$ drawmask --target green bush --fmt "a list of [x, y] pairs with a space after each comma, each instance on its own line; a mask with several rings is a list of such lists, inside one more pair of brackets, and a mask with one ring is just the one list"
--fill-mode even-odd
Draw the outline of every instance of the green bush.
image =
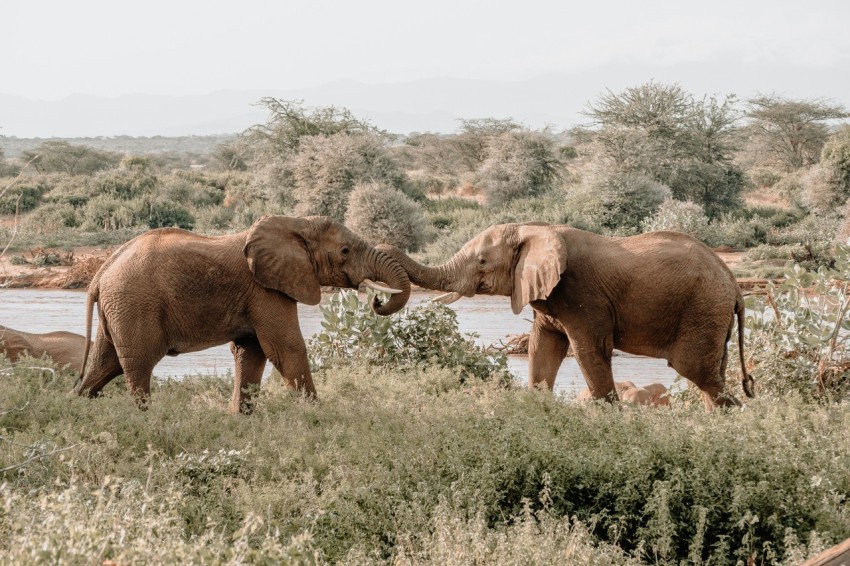
[[752, 314], [747, 317], [747, 326], [750, 330], [748, 349], [755, 365], [753, 373], [760, 390], [769, 394], [780, 395], [793, 391], [805, 397], [835, 400], [850, 400], [850, 321], [847, 311], [850, 307], [850, 248], [838, 246], [836, 250], [835, 266], [831, 268], [822, 267], [816, 271], [810, 271], [796, 263], [785, 271], [785, 280], [780, 284], [769, 284], [764, 296], [758, 295], [749, 298], [747, 305]]
[[143, 223], [142, 219], [147, 217], [148, 211], [148, 204], [146, 199], [123, 200], [107, 194], [103, 194], [89, 199], [81, 211], [83, 231], [109, 231], [135, 227]]
[[642, 224], [643, 231], [673, 230], [689, 234], [697, 238], [705, 237], [708, 226], [708, 219], [702, 206], [689, 201], [679, 201], [668, 197], [659, 207], [655, 214], [645, 219]]
[[393, 161], [379, 138], [367, 134], [353, 135], [339, 133], [329, 137], [319, 136], [304, 137], [300, 142], [298, 151], [291, 163], [294, 182], [293, 196], [298, 203], [295, 212], [299, 215], [324, 215], [333, 217], [340, 222], [344, 222], [350, 193], [359, 182], [377, 181], [404, 191], [406, 181], [404, 171]]
[[772, 187], [776, 185], [782, 177], [782, 173], [772, 168], [766, 167], [753, 167], [747, 172], [752, 183], [757, 187]]
[[144, 171], [130, 170], [115, 170], [98, 173], [91, 180], [91, 196], [104, 195], [122, 200], [130, 200], [156, 193], [158, 185], [158, 178]]
[[497, 205], [521, 197], [535, 196], [551, 188], [560, 175], [561, 162], [553, 140], [544, 133], [520, 132], [508, 132], [490, 138], [486, 158], [476, 172], [476, 184], [482, 188], [489, 205]]
[[[19, 181], [14, 185], [0, 197], [0, 214], [11, 214], [27, 212], [36, 208], [42, 200], [42, 196], [49, 188], [40, 180], [37, 179], [33, 181], [27, 180]], [[1, 186], [5, 188], [5, 184]]]
[[47, 233], [59, 230], [63, 228], [74, 228], [80, 226], [80, 220], [74, 207], [69, 204], [49, 203], [41, 206], [26, 216], [25, 222], [29, 230], [35, 233]]
[[653, 411], [632, 407], [578, 406], [548, 394], [495, 386], [473, 379], [459, 386], [456, 370], [435, 368], [402, 371], [356, 364], [317, 375], [318, 404], [284, 392], [276, 381], [260, 390], [254, 415], [237, 419], [226, 413], [232, 383], [228, 379], [200, 377], [154, 382], [150, 409], [138, 412], [121, 381], [111, 383], [97, 401], [67, 396], [75, 377], [12, 366], [0, 359], [4, 385], [0, 392], [0, 470], [0, 503], [0, 562], [134, 563], [299, 562], [378, 564], [515, 562], [519, 563], [798, 564], [820, 550], [850, 536], [850, 445], [845, 441], [850, 419], [846, 405], [805, 403], [795, 396], [751, 400], [746, 410], [707, 414], [700, 408], [674, 404], [669, 410]]
[[150, 228], [173, 227], [177, 227], [190, 230], [194, 227], [195, 219], [186, 207], [176, 202], [168, 200], [155, 200], [149, 204], [149, 214], [147, 223]]
[[641, 174], [612, 171], [603, 171], [588, 177], [580, 187], [573, 190], [574, 194], [570, 194], [569, 199], [581, 205], [581, 213], [590, 220], [588, 228], [592, 228], [592, 224], [597, 224], [604, 229], [624, 234], [636, 233], [644, 220], [654, 214], [665, 200], [670, 197], [670, 188]]
[[374, 313], [370, 306], [376, 295], [370, 290], [364, 303], [360, 301], [355, 291], [344, 290], [331, 297], [321, 308], [324, 319], [322, 332], [310, 340], [311, 364], [317, 369], [362, 362], [373, 364], [410, 366], [433, 365], [456, 370], [461, 381], [468, 378], [488, 379], [493, 377], [510, 380], [506, 372], [506, 357], [499, 353], [488, 353], [474, 343], [474, 335], [460, 335], [456, 315], [452, 309], [439, 303], [426, 303], [412, 310], [406, 309], [392, 317], [382, 317]]
[[394, 187], [375, 181], [358, 184], [350, 194], [346, 215], [345, 224], [372, 244], [387, 243], [404, 250], [415, 251], [421, 247], [429, 235], [422, 207], [416, 202]]

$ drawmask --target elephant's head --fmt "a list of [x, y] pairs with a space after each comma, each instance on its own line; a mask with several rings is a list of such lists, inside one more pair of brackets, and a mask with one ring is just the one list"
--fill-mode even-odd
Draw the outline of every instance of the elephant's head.
[[[407, 274], [398, 262], [365, 241], [329, 217], [307, 217], [263, 216], [248, 230], [243, 251], [255, 280], [264, 287], [278, 290], [304, 304], [315, 305], [321, 301], [321, 286], [356, 288], [362, 283], [393, 296], [383, 305], [376, 299], [372, 310], [381, 315], [390, 315], [404, 307], [410, 295], [410, 282]], [[379, 285], [374, 281], [386, 282], [386, 287]]]
[[565, 244], [551, 225], [541, 223], [507, 224], [491, 226], [469, 241], [445, 264], [433, 267], [426, 267], [416, 262], [394, 247], [381, 244], [377, 247], [400, 262], [408, 273], [412, 282], [423, 287], [449, 292], [453, 294], [446, 303], [463, 296], [470, 297], [478, 293], [511, 296], [512, 310], [517, 314], [531, 301], [546, 298], [558, 283], [566, 265], [567, 256]]

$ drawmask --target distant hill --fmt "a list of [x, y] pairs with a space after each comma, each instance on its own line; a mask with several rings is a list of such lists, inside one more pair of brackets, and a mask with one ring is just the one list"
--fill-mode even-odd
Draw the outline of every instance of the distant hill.
[[[218, 145], [234, 140], [237, 134], [214, 134], [208, 135], [174, 136], [170, 137], [160, 136], [139, 136], [57, 137], [47, 138], [53, 141], [67, 141], [74, 144], [83, 145], [97, 149], [135, 155], [152, 153], [156, 154], [170, 152], [209, 155]], [[0, 139], [0, 144], [7, 158], [15, 158], [25, 151], [34, 149], [46, 140], [46, 138], [34, 138], [5, 137]]]
[[342, 80], [314, 87], [288, 90], [225, 90], [197, 96], [169, 96], [134, 94], [111, 98], [77, 94], [58, 101], [41, 101], [0, 94], [0, 135], [21, 137], [174, 136], [237, 133], [254, 124], [265, 121], [266, 113], [254, 104], [264, 96], [303, 100], [310, 106], [339, 106], [348, 108], [358, 116], [394, 133], [407, 133], [415, 131], [456, 132], [459, 118], [511, 117], [537, 129], [548, 124], [557, 129], [567, 128], [583, 122], [582, 109], [607, 89], [617, 91], [652, 80], [665, 83], [676, 82], [694, 95], [735, 93], [743, 99], [760, 92], [799, 98], [826, 97], [850, 108], [850, 61], [849, 57], [840, 64], [827, 67], [796, 67], [759, 63], [706, 62], [661, 66], [626, 64], [609, 65], [575, 73], [552, 74], [519, 81], [503, 81], [438, 78], [399, 83], [368, 84], [351, 80]]

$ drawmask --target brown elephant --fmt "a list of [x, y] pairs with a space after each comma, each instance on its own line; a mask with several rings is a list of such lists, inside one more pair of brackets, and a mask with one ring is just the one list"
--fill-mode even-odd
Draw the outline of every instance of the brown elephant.
[[46, 333], [28, 333], [0, 325], [0, 352], [4, 353], [9, 360], [14, 362], [25, 352], [34, 357], [42, 357], [45, 353], [60, 367], [69, 367], [80, 374], [82, 369], [86, 347], [88, 342], [84, 336], [66, 331], [58, 331]]
[[[622, 401], [636, 405], [655, 406], [669, 406], [669, 397], [667, 388], [662, 384], [654, 383], [639, 387], [629, 380], [622, 382], [615, 382], [615, 388], [618, 396]], [[578, 394], [576, 398], [579, 401], [589, 401], [595, 398], [588, 387]]]
[[479, 293], [510, 296], [513, 312], [517, 314], [529, 303], [536, 313], [529, 341], [529, 380], [532, 387], [544, 382], [552, 390], [556, 375], [570, 344], [594, 398], [616, 398], [611, 362], [613, 348], [634, 354], [666, 359], [671, 367], [701, 388], [706, 406], [741, 404], [734, 396], [724, 392], [727, 344], [737, 315], [744, 392], [752, 397], [752, 381], [743, 365], [744, 305], [740, 290], [728, 267], [709, 248], [689, 235], [666, 231], [612, 239], [562, 225], [532, 223], [493, 225], [465, 244], [447, 263], [433, 267], [422, 266], [391, 246], [378, 246], [404, 265], [413, 283], [431, 289], [446, 290], [449, 301]]
[[[398, 263], [328, 217], [263, 216], [246, 232], [212, 238], [173, 228], [159, 229], [140, 235], [118, 249], [96, 273], [89, 287], [87, 310], [87, 333], [90, 337], [93, 305], [98, 302], [100, 323], [89, 364], [75, 387], [76, 393], [94, 396], [113, 378], [123, 373], [129, 388], [142, 406], [148, 401], [152, 369], [164, 356], [196, 351], [229, 342], [236, 363], [232, 410], [250, 412], [250, 394], [245, 388], [260, 383], [266, 360], [270, 360], [290, 387], [314, 398], [316, 393], [297, 316], [297, 302], [313, 305], [320, 303], [322, 286], [357, 288], [361, 283], [393, 294], [385, 305], [376, 300], [372, 307], [377, 314], [388, 315], [399, 311], [409, 299], [410, 283], [407, 274]], [[374, 281], [384, 281], [389, 287], [378, 286]]]

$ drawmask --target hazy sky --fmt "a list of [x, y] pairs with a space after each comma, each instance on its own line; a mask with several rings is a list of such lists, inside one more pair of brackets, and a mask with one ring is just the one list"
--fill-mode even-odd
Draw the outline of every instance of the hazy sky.
[[584, 0], [579, 2], [527, 0], [501, 1], [435, 0], [408, 2], [402, 0], [298, 1], [227, 0], [149, 0], [129, 2], [121, 0], [2, 0], [0, 48], [4, 58], [0, 92], [40, 99], [57, 99], [76, 93], [112, 96], [133, 93], [170, 94], [200, 94], [222, 89], [286, 89], [309, 86], [344, 78], [374, 83], [443, 76], [509, 80], [582, 69], [610, 62], [634, 62], [665, 64], [726, 58], [806, 66], [841, 66], [847, 70], [850, 87], [850, 4], [847, 0], [694, 1]]

